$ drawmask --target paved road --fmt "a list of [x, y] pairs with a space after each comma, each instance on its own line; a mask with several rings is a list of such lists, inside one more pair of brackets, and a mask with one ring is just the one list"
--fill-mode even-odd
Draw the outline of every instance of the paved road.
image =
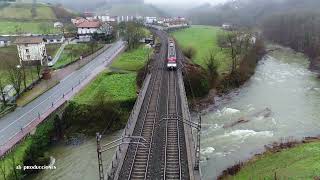
[[47, 113], [48, 109], [52, 108], [52, 103], [55, 103], [61, 100], [64, 95], [69, 92], [81, 82], [85, 82], [87, 77], [92, 78], [94, 74], [95, 74], [103, 70], [103, 67], [107, 64], [112, 61], [115, 54], [119, 52], [119, 49], [124, 47], [124, 43], [120, 41], [117, 42], [99, 56], [77, 71], [64, 78], [59, 84], [36, 99], [27, 105], [21, 108], [16, 109], [15, 111], [0, 119], [0, 149], [11, 139], [20, 132], [21, 132], [21, 128], [25, 128], [27, 126], [40, 115]]

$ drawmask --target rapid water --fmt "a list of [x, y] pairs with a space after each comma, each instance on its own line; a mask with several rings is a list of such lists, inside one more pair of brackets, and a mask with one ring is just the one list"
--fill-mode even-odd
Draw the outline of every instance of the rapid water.
[[[93, 138], [88, 139], [82, 144], [78, 146], [74, 146], [61, 144], [54, 147], [48, 152], [56, 160], [54, 165], [58, 168], [54, 170], [44, 170], [38, 174], [34, 176], [28, 178], [28, 179], [39, 180], [94, 180], [99, 179], [98, 171], [98, 167], [96, 145], [96, 140], [97, 139]], [[102, 153], [104, 169], [108, 168], [112, 158], [114, 154], [114, 150], [104, 152], [103, 155]], [[102, 139], [101, 144], [106, 144], [120, 137], [122, 132], [121, 131], [105, 136]]]
[[[296, 53], [288, 49], [281, 49], [266, 56], [260, 61], [255, 74], [244, 86], [224, 97], [217, 98], [217, 105], [209, 108], [203, 118], [201, 161], [202, 175], [204, 179], [215, 179], [224, 169], [237, 163], [243, 161], [264, 150], [264, 145], [277, 141], [292, 139], [300, 139], [307, 136], [313, 136], [320, 135], [320, 81], [315, 74], [308, 70], [308, 60], [302, 55]], [[240, 120], [243, 122], [239, 124], [235, 123]]]

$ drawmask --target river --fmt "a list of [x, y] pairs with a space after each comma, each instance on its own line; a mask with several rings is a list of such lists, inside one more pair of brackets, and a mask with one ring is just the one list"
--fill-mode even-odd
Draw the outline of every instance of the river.
[[[201, 166], [203, 179], [213, 179], [219, 175], [225, 169], [241, 161], [244, 161], [256, 154], [264, 151], [264, 146], [275, 141], [285, 141], [295, 139], [300, 139], [307, 136], [314, 136], [319, 135], [320, 123], [320, 81], [315, 74], [308, 70], [309, 61], [302, 55], [294, 52], [289, 49], [282, 49], [269, 54], [262, 59], [257, 67], [256, 72], [248, 82], [242, 87], [223, 97], [217, 98], [217, 105], [209, 108], [203, 117], [203, 126], [202, 135]], [[239, 120], [243, 121], [239, 124], [234, 123]]]
[[[98, 167], [96, 145], [96, 138], [88, 138], [82, 145], [76, 146], [61, 144], [57, 145], [50, 149], [49, 154], [56, 160], [55, 165], [57, 169], [53, 170], [45, 170], [34, 176], [28, 178], [28, 179], [39, 180], [94, 180], [99, 179], [98, 171]], [[114, 150], [110, 150], [103, 153], [102, 155], [103, 159], [104, 169], [107, 169], [109, 165], [114, 154]], [[102, 140], [102, 144], [106, 144], [111, 141], [116, 139], [121, 136], [122, 130], [107, 136], [103, 136]]]
[[[218, 105], [213, 106], [207, 109], [203, 118], [202, 141], [202, 148], [201, 152], [202, 156], [201, 165], [203, 179], [213, 179], [221, 173], [226, 168], [233, 165], [239, 161], [243, 161], [264, 150], [264, 145], [286, 138], [293, 137], [299, 139], [306, 136], [312, 136], [319, 135], [320, 121], [317, 117], [320, 117], [320, 82], [316, 75], [307, 69], [309, 63], [303, 55], [295, 53], [288, 49], [284, 49], [269, 54], [260, 61], [255, 73], [249, 81], [241, 88], [223, 97], [217, 98]], [[47, 170], [43, 171], [30, 179], [40, 180], [44, 179], [49, 180], [85, 180], [98, 179], [96, 144], [95, 138], [86, 140], [81, 146], [67, 146], [62, 144], [54, 147], [49, 152], [56, 160], [56, 170]], [[109, 151], [103, 154], [104, 162], [105, 166], [109, 164], [114, 152]], [[103, 143], [109, 142], [120, 136], [120, 131], [103, 138]], [[235, 125], [230, 127], [239, 118], [249, 122]]]

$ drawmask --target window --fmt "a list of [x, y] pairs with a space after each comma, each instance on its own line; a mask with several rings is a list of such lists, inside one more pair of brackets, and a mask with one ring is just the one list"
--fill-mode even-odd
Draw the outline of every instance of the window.
[[25, 49], [27, 54], [28, 52], [29, 54], [29, 49]]
[[27, 60], [30, 60], [31, 58], [31, 56], [29, 55], [27, 55]]

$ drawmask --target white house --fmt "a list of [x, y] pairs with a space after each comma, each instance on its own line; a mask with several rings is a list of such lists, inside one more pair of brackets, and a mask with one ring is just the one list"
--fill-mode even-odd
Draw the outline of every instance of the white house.
[[230, 30], [234, 27], [232, 25], [228, 23], [224, 23], [222, 26], [222, 29], [226, 30]]
[[47, 45], [48, 44], [52, 44], [63, 43], [65, 41], [65, 37], [62, 35], [56, 34], [58, 35], [45, 35], [41, 36]]
[[21, 65], [39, 65], [37, 64], [45, 65], [46, 63], [47, 55], [46, 50], [45, 43], [42, 37], [19, 37], [14, 41], [17, 46], [18, 53]]
[[91, 35], [95, 33], [101, 26], [101, 22], [99, 21], [84, 21], [84, 22], [77, 24], [76, 27], [78, 28], [78, 32], [77, 32], [79, 36], [86, 35]]
[[9, 46], [11, 43], [10, 37], [2, 36], [0, 36], [0, 47]]
[[145, 21], [147, 24], [153, 24], [151, 23], [157, 22], [157, 17], [147, 17], [146, 16]]
[[59, 22], [55, 22], [54, 24], [54, 28], [62, 28], [63, 27], [63, 23]]

